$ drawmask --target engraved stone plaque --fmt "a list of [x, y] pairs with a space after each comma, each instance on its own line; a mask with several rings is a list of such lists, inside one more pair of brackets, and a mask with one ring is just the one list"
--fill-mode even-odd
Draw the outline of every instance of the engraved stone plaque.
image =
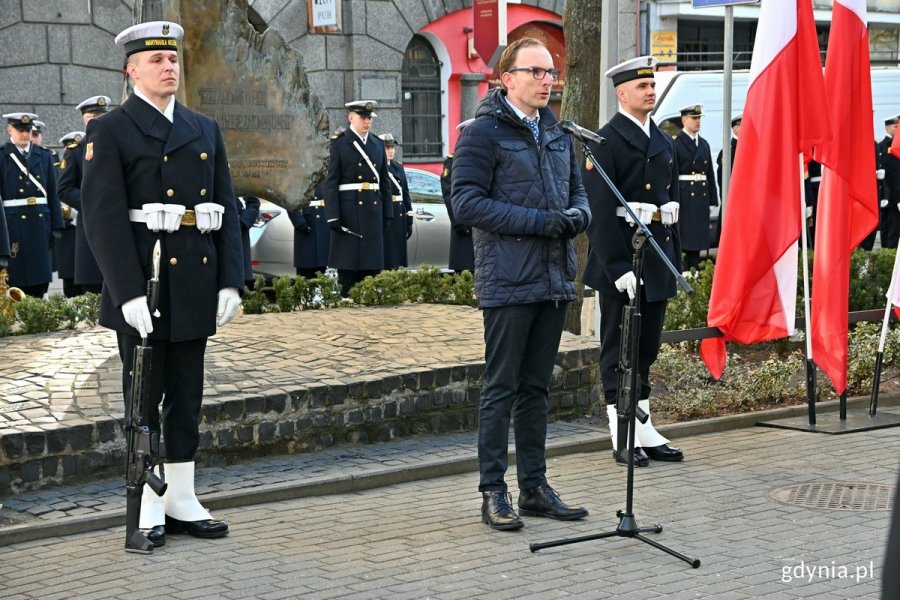
[[183, 64], [183, 98], [188, 107], [214, 118], [219, 124], [225, 140], [236, 194], [263, 198], [290, 209], [306, 205], [319, 181], [324, 175], [328, 152], [328, 117], [319, 99], [310, 91], [307, 75], [298, 52], [290, 47], [278, 31], [270, 28], [260, 35], [250, 24], [247, 15], [247, 0], [182, 0], [175, 9], [169, 2], [165, 14], [184, 25], [185, 34], [181, 52]]

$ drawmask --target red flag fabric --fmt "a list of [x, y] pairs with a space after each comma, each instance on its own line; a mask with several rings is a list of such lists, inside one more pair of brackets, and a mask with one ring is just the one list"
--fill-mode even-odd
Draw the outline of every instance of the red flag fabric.
[[896, 158], [900, 159], [900, 136], [894, 135], [892, 143], [888, 151]]
[[874, 134], [871, 114], [858, 108], [872, 106], [872, 99], [866, 1], [862, 0], [835, 0], [824, 76], [828, 105], [828, 119], [832, 125], [832, 140], [816, 146], [814, 157], [823, 165], [818, 201], [811, 302], [811, 328], [812, 358], [831, 380], [837, 393], [845, 391], [847, 382], [849, 268], [851, 253], [878, 224], [878, 202], [875, 173], [875, 159], [872, 149]]
[[708, 325], [719, 328], [724, 337], [703, 340], [700, 353], [714, 377], [720, 375], [725, 365], [725, 340], [749, 343], [779, 338], [792, 334], [795, 315], [797, 268], [797, 244], [801, 231], [800, 187], [801, 183], [800, 153], [829, 138], [829, 125], [821, 110], [810, 110], [810, 103], [826, 97], [811, 0], [762, 0], [751, 66], [750, 80], [732, 179], [724, 209], [723, 228], [712, 287], [708, 316]]

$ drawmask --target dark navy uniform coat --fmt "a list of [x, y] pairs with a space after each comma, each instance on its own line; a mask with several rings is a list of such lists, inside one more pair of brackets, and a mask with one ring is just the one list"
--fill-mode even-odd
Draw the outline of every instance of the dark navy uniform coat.
[[[291, 211], [289, 217], [294, 227], [293, 265], [298, 269], [317, 269], [324, 274], [328, 263], [328, 259], [331, 231], [327, 223], [327, 218], [324, 205], [319, 204], [315, 206], [308, 206], [302, 209]], [[315, 190], [314, 202], [324, 203], [321, 187], [317, 186]]]
[[[328, 265], [334, 268], [353, 271], [384, 269], [383, 229], [385, 220], [393, 217], [386, 155], [383, 141], [370, 132], [364, 147], [359, 137], [349, 129], [333, 137], [330, 146], [330, 159], [327, 176], [321, 185], [328, 220], [339, 219], [343, 226], [363, 236], [362, 239], [342, 232], [332, 232]], [[339, 191], [339, 185], [367, 183], [371, 189], [360, 191]], [[375, 168], [376, 174], [355, 147], [354, 141], [362, 148]]]
[[[152, 337], [176, 342], [204, 338], [216, 333], [217, 292], [227, 286], [243, 290], [244, 276], [242, 246], [236, 206], [224, 143], [217, 123], [176, 103], [172, 124], [156, 108], [133, 94], [123, 105], [88, 122], [86, 139], [82, 193], [90, 201], [83, 203], [83, 220], [88, 240], [104, 276], [99, 323], [121, 333], [137, 335], [137, 331], [126, 324], [120, 310], [123, 303], [146, 293], [152, 249], [156, 239], [162, 240], [160, 318], [155, 319]], [[202, 202], [214, 202], [225, 207], [220, 230], [201, 235], [197, 228], [183, 225], [178, 231], [153, 233], [143, 222], [130, 222], [128, 209], [139, 209], [146, 203], [182, 204], [189, 209]]]
[[452, 153], [445, 158], [442, 174], [440, 179], [443, 199], [446, 206], [451, 226], [448, 267], [453, 270], [459, 272], [466, 270], [474, 273], [474, 247], [471, 228], [457, 221], [453, 213], [451, 201], [451, 180], [453, 157]]
[[[720, 150], [717, 157], [717, 168], [716, 173], [717, 183], [721, 194], [722, 184], [722, 166], [723, 150]], [[732, 136], [730, 140], [731, 163], [730, 161], [731, 169], [732, 176], [734, 172], [734, 164], [738, 139]]]
[[680, 242], [683, 250], [696, 251], [704, 251], [709, 249], [709, 227], [710, 219], [709, 208], [718, 204], [718, 197], [715, 174], [712, 162], [709, 143], [699, 136], [697, 144], [683, 130], [675, 139], [674, 144], [678, 165], [678, 175], [702, 174], [705, 178], [701, 181], [679, 181], [679, 197], [680, 205], [678, 226]]
[[258, 217], [261, 202], [259, 198], [249, 196], [243, 198], [243, 202], [238, 201], [236, 205], [238, 211], [241, 235], [243, 262], [243, 269], [245, 282], [249, 282], [253, 280], [252, 264], [249, 232]]
[[[407, 177], [403, 166], [395, 161], [389, 161], [388, 166], [389, 171], [401, 186], [402, 190], [398, 190], [392, 179], [390, 183], [394, 218], [386, 223], [384, 244], [385, 262], [384, 269], [392, 269], [408, 266], [407, 240], [412, 226], [412, 216], [408, 213], [412, 212], [412, 206]], [[400, 197], [401, 201], [396, 201], [394, 197]]]
[[[59, 165], [60, 171], [58, 185], [59, 198], [62, 202], [79, 211], [79, 221], [82, 217], [82, 199], [81, 190], [83, 170], [83, 144], [74, 142], [67, 145], [62, 160]], [[79, 222], [75, 228], [74, 269], [75, 283], [79, 285], [101, 285], [103, 280], [102, 275], [85, 236], [83, 224]]]
[[[50, 152], [33, 143], [27, 157], [23, 156], [15, 145], [8, 141], [2, 148], [0, 158], [0, 196], [4, 201], [30, 198], [47, 197], [47, 203], [12, 207], [4, 205], [10, 247], [9, 274], [9, 285], [19, 287], [40, 285], [51, 281], [53, 272], [51, 248], [52, 230], [62, 230], [64, 226], [60, 205], [57, 194], [57, 177]], [[45, 190], [46, 194], [39, 189], [11, 158], [12, 153]]]
[[[628, 202], [642, 202], [660, 206], [672, 201], [679, 201], [678, 173], [672, 140], [651, 121], [649, 138], [634, 122], [618, 112], [598, 133], [608, 141], [603, 145], [590, 144], [591, 149], [598, 162]], [[615, 213], [620, 204], [596, 170], [592, 168], [583, 170], [583, 179], [590, 203], [592, 219], [587, 231], [590, 248], [583, 279], [586, 284], [602, 293], [620, 297], [627, 303], [627, 295], [617, 290], [613, 282], [632, 269], [633, 249], [631, 243], [635, 228]], [[643, 276], [645, 299], [651, 303], [673, 297], [676, 292], [675, 278], [651, 247], [645, 251]], [[681, 249], [677, 234], [677, 226], [665, 226], [654, 220], [648, 227], [656, 240], [676, 269], [681, 270]]]

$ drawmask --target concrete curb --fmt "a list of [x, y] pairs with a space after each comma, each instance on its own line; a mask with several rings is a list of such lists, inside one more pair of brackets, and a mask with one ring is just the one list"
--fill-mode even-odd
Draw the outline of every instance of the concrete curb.
[[[287, 482], [250, 489], [204, 495], [203, 501], [207, 508], [215, 510], [308, 497], [356, 492], [390, 485], [478, 471], [477, 459], [472, 456], [459, 456], [410, 467], [386, 468], [359, 475], [336, 476], [300, 482]], [[47, 522], [31, 522], [0, 529], [0, 546], [82, 533], [124, 526], [125, 510], [113, 510], [77, 517], [69, 517]], [[660, 426], [659, 431], [674, 438], [680, 438], [751, 427], [761, 421], [806, 415], [806, 404], [795, 406]], [[611, 439], [601, 432], [595, 439], [561, 440], [549, 443], [545, 455], [552, 457], [581, 453], [611, 450]], [[879, 397], [879, 406], [900, 406], [900, 393], [885, 393]], [[868, 410], [869, 397], [855, 397], [847, 400], [847, 409]], [[839, 410], [839, 401], [816, 403], [817, 413], [833, 413]], [[509, 458], [510, 464], [515, 464], [515, 454], [511, 449]]]

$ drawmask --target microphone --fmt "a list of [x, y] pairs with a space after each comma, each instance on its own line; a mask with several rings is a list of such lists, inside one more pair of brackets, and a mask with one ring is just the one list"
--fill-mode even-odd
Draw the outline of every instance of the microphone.
[[606, 139], [599, 135], [589, 130], [578, 125], [572, 121], [565, 120], [559, 122], [559, 125], [562, 130], [574, 136], [584, 143], [591, 142], [598, 144], [605, 144]]

